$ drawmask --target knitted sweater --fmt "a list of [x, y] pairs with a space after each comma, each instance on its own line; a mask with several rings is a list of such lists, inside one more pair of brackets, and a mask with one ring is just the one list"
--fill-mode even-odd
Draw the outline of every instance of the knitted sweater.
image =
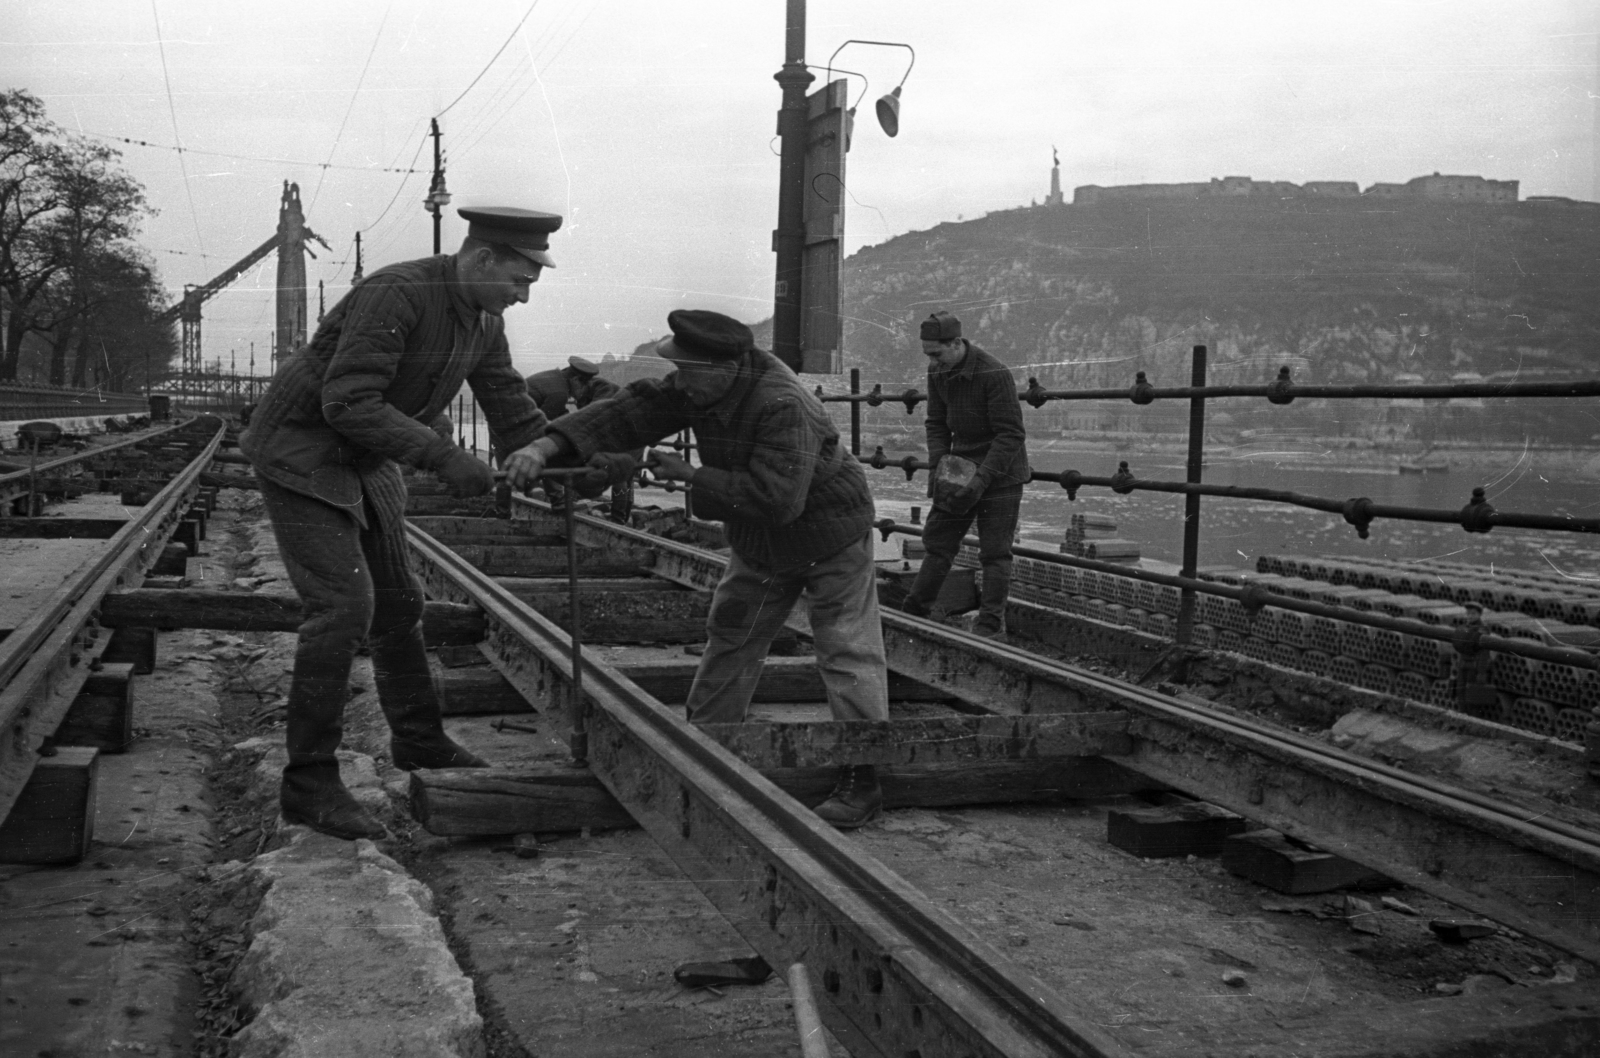
[[684, 428], [693, 428], [701, 464], [691, 481], [695, 514], [725, 522], [730, 546], [745, 561], [759, 568], [781, 571], [799, 570], [860, 540], [870, 530], [875, 512], [862, 467], [840, 443], [840, 436], [817, 399], [783, 363], [766, 351], [756, 350], [742, 358], [732, 389], [711, 408], [695, 408], [675, 386], [676, 375], [633, 382], [614, 397], [571, 413], [551, 425], [550, 433], [564, 438], [583, 461], [598, 452], [628, 451], [657, 442]]

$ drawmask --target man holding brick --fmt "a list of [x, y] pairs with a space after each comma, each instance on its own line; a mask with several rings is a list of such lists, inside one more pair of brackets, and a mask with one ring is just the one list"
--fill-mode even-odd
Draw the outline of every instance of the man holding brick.
[[[982, 587], [975, 633], [990, 637], [1003, 635], [1012, 561], [1012, 543], [1018, 524], [1023, 487], [1031, 478], [1018, 390], [1008, 368], [985, 350], [962, 337], [960, 320], [941, 310], [920, 324], [922, 352], [929, 358], [926, 439], [931, 464], [929, 494], [935, 500], [923, 533], [926, 556], [901, 609], [915, 616], [929, 616], [968, 529], [976, 520], [980, 544]], [[951, 456], [971, 462], [960, 474], [939, 465]], [[965, 484], [951, 488], [945, 483], [965, 479]]]

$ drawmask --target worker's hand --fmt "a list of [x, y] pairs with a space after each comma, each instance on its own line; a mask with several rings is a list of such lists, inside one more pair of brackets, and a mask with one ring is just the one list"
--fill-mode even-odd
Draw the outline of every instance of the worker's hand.
[[438, 476], [449, 488], [452, 495], [458, 498], [468, 498], [482, 495], [493, 489], [493, 474], [490, 467], [467, 452], [456, 447], [437, 470]]
[[970, 484], [952, 492], [948, 498], [937, 504], [949, 513], [957, 516], [965, 514], [973, 508], [984, 493], [982, 487], [976, 484]]
[[514, 452], [503, 461], [503, 467], [512, 486], [520, 491], [540, 476], [551, 458], [559, 452], [559, 442], [549, 436], [539, 439], [527, 446]]
[[665, 480], [675, 480], [690, 482], [697, 468], [671, 450], [651, 449], [648, 454], [649, 459], [647, 464], [657, 478]]
[[587, 499], [596, 498], [608, 488], [631, 477], [636, 467], [636, 462], [632, 456], [626, 453], [597, 453], [587, 461], [588, 472], [573, 483], [578, 494]]

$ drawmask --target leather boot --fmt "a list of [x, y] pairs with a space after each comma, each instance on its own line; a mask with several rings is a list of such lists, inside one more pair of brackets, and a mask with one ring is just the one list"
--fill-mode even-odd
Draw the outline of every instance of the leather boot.
[[852, 829], [865, 825], [878, 817], [882, 813], [883, 795], [872, 764], [843, 767], [838, 783], [828, 798], [814, 810], [821, 819], [840, 829]]
[[980, 599], [980, 611], [974, 626], [974, 633], [980, 636], [995, 637], [1003, 635], [1005, 631], [1005, 611], [1009, 593], [1009, 586], [1012, 563], [1010, 559], [985, 562], [982, 567], [982, 585]]
[[362, 838], [379, 840], [389, 836], [385, 827], [368, 813], [354, 798], [341, 781], [337, 764], [315, 763], [311, 764], [291, 764], [284, 770], [280, 794], [280, 809], [285, 823], [304, 825], [321, 833], [347, 840]]
[[443, 728], [437, 690], [429, 665], [420, 626], [414, 626], [404, 633], [373, 637], [371, 647], [375, 683], [381, 707], [391, 729], [390, 751], [393, 764], [401, 770], [490, 767], [489, 763], [451, 740]]
[[319, 832], [347, 840], [365, 837], [376, 840], [388, 836], [384, 827], [356, 802], [340, 778], [336, 753], [342, 737], [342, 716], [348, 693], [349, 656], [346, 650], [314, 641], [303, 641], [297, 653], [288, 703], [286, 742], [288, 757], [280, 789], [280, 808], [286, 823], [306, 825]]

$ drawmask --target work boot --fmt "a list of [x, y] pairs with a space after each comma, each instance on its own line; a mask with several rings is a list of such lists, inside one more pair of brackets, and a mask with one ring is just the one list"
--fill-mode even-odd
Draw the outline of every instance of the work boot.
[[820, 818], [839, 829], [853, 829], [865, 825], [878, 817], [882, 813], [883, 795], [872, 764], [843, 767], [839, 781], [827, 800], [816, 807], [815, 812]]
[[992, 639], [1005, 633], [1005, 614], [1009, 593], [1009, 586], [1012, 564], [1010, 559], [988, 561], [983, 564], [980, 598], [980, 611], [974, 626], [974, 634]]
[[280, 792], [280, 810], [285, 823], [304, 825], [318, 832], [346, 840], [362, 839], [379, 840], [389, 836], [385, 827], [368, 813], [353, 797], [340, 778], [337, 764], [291, 764], [284, 769]]
[[390, 752], [393, 763], [399, 770], [490, 767], [489, 763], [450, 739], [443, 729], [438, 693], [429, 664], [420, 625], [393, 634], [373, 637], [371, 641], [375, 683], [381, 708], [391, 730]]
[[929, 616], [929, 608], [913, 595], [908, 594], [901, 603], [899, 609], [908, 615], [925, 618]]

